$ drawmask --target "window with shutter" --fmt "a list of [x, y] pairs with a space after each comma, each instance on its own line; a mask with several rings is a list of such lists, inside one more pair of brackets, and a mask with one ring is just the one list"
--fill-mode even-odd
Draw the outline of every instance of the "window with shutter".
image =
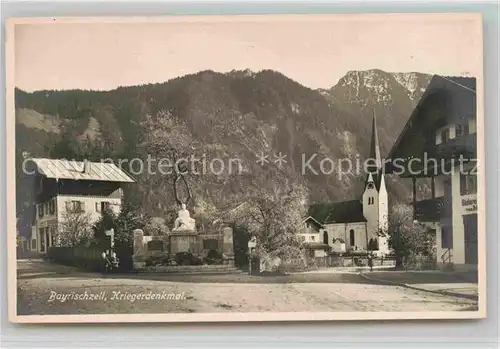
[[52, 199], [49, 203], [49, 210], [50, 214], [53, 214], [51, 215], [55, 214], [55, 199]]
[[460, 177], [460, 189], [461, 195], [476, 194], [477, 192], [477, 178], [475, 175], [469, 174], [461, 174]]
[[108, 202], [102, 202], [101, 205], [101, 211], [109, 211], [111, 208], [110, 203]]
[[447, 143], [449, 141], [450, 137], [450, 133], [448, 128], [441, 130], [441, 143]]
[[465, 195], [466, 191], [466, 179], [464, 174], [460, 174], [460, 193], [461, 195]]
[[31, 208], [31, 225], [35, 225], [36, 223], [37, 209], [36, 205]]

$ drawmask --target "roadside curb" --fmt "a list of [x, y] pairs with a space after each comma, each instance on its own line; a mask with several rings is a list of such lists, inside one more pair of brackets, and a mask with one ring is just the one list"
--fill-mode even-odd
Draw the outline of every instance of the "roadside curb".
[[406, 288], [421, 291], [442, 295], [455, 297], [478, 301], [478, 295], [471, 295], [460, 293], [446, 291], [438, 290], [431, 290], [419, 287], [412, 286], [408, 284], [396, 282], [370, 277], [361, 272], [357, 274], [367, 280], [383, 284], [403, 287]]

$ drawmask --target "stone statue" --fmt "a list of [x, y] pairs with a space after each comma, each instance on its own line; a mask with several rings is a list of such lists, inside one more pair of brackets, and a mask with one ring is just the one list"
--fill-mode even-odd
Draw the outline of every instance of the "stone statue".
[[[189, 216], [190, 214], [186, 207], [189, 202], [191, 198], [191, 192], [189, 188], [188, 184], [181, 172], [177, 171], [175, 179], [173, 185], [174, 192], [177, 203], [181, 205], [181, 208], [178, 212], [178, 216], [175, 221], [173, 231], [195, 231], [195, 220]], [[187, 198], [183, 202], [179, 197], [179, 192], [178, 187], [181, 180], [184, 184], [185, 188], [187, 192]]]
[[185, 231], [183, 230], [194, 231], [195, 229], [195, 221], [194, 219], [190, 217], [190, 214], [186, 207], [186, 204], [182, 203], [181, 208], [178, 212], [178, 216], [175, 221], [175, 225], [174, 226], [173, 231]]

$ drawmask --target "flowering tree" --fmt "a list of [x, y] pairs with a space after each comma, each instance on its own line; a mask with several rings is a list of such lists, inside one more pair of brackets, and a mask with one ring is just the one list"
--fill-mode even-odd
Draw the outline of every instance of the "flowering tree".
[[379, 236], [384, 236], [388, 238], [389, 247], [394, 251], [396, 264], [396, 268], [400, 268], [407, 264], [414, 257], [419, 255], [428, 256], [432, 254], [433, 243], [432, 240], [434, 237], [430, 230], [420, 223], [413, 220], [413, 215], [412, 208], [405, 205], [399, 204], [394, 206], [389, 218], [388, 227], [378, 232]]
[[249, 187], [249, 196], [244, 209], [240, 211], [237, 223], [241, 226], [245, 226], [250, 235], [256, 237], [257, 244], [255, 248], [255, 253], [264, 259], [280, 258], [285, 259], [299, 257], [301, 253], [302, 242], [298, 234], [302, 226], [302, 221], [306, 213], [306, 190], [302, 186], [287, 180], [269, 181], [267, 186], [257, 185]]

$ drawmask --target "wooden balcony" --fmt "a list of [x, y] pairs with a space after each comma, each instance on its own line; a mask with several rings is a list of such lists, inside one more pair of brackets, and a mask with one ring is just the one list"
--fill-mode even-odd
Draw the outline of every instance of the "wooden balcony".
[[451, 212], [451, 202], [443, 197], [437, 197], [437, 198], [418, 201], [414, 203], [414, 219], [421, 222], [439, 222], [443, 218], [448, 216]]
[[464, 159], [476, 159], [477, 151], [477, 137], [476, 133], [474, 133], [448, 140], [446, 143], [433, 146], [433, 149], [429, 151], [434, 154], [437, 159], [453, 159], [458, 160], [462, 155]]

